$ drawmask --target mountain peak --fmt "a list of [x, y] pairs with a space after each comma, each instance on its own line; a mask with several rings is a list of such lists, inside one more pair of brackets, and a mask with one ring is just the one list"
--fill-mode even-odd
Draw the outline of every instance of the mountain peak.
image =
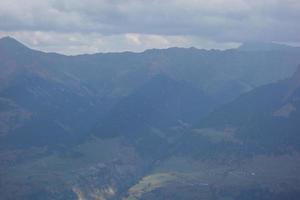
[[12, 37], [8, 36], [5, 36], [1, 38], [0, 37], [0, 41], [5, 40], [16, 40]]
[[9, 36], [7, 36], [0, 39], [0, 48], [4, 48], [10, 50], [14, 50], [14, 51], [18, 49], [28, 49], [28, 47], [27, 47], [23, 44], [15, 39]]

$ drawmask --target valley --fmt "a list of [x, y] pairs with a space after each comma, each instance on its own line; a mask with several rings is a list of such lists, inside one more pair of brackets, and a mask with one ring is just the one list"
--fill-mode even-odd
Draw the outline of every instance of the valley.
[[236, 49], [223, 50], [204, 50], [193, 48], [152, 49], [139, 53], [102, 53], [72, 56], [66, 56], [54, 53], [46, 53], [28, 48], [14, 39], [9, 37], [0, 39], [0, 199], [23, 199], [138, 200], [167, 199], [244, 200], [254, 199], [265, 200], [298, 199], [300, 194], [300, 125], [300, 69], [296, 69], [300, 62], [300, 48], [272, 44], [268, 45], [245, 44]]

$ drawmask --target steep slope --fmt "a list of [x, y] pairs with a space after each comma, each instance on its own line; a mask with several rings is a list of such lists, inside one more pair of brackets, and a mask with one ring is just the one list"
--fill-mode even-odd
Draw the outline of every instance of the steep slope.
[[[20, 123], [16, 123], [13, 116], [6, 122], [6, 126], [12, 127], [2, 134], [4, 138], [1, 139], [2, 148], [7, 145], [12, 146], [26, 147], [46, 145], [58, 145], [62, 144], [66, 145], [74, 142], [91, 128], [90, 127], [97, 121], [93, 118], [98, 118], [97, 111], [101, 105], [93, 96], [85, 93], [81, 94], [62, 84], [54, 81], [46, 80], [38, 76], [30, 74], [30, 75], [23, 76], [23, 80], [8, 89], [3, 90], [0, 94], [1, 97], [4, 102], [13, 102], [14, 106], [11, 110], [8, 106], [2, 105], [8, 109], [0, 114], [4, 117], [11, 115], [15, 112], [26, 112], [26, 118]], [[17, 113], [15, 117], [19, 117]]]
[[177, 81], [163, 75], [158, 75], [151, 79], [130, 95], [120, 101], [110, 112], [107, 117], [100, 121], [96, 135], [111, 137], [118, 135], [140, 135], [152, 128], [165, 129], [177, 126], [181, 124], [192, 124], [200, 116], [204, 116], [209, 113], [215, 104], [210, 97], [191, 85], [183, 81]]
[[236, 137], [245, 143], [246, 149], [249, 148], [253, 151], [281, 152], [299, 150], [300, 142], [300, 128], [299, 124], [300, 118], [300, 65], [298, 70], [291, 78], [275, 83], [260, 87], [248, 93], [243, 95], [229, 104], [211, 114], [201, 125], [202, 128], [215, 128], [219, 130], [231, 129]]
[[[92, 91], [79, 81], [71, 77], [64, 74], [59, 74], [54, 70], [40, 62], [40, 57], [47, 54], [29, 49], [12, 38], [4, 38], [0, 40], [0, 68], [1, 72], [0, 83], [0, 94], [1, 104], [0, 117], [2, 122], [0, 124], [1, 148], [13, 148], [63, 144], [65, 145], [73, 143], [85, 133], [89, 131], [90, 127], [95, 123], [94, 118], [98, 118], [97, 110], [102, 108], [99, 100]], [[59, 57], [57, 54], [53, 57]]]
[[170, 156], [160, 160], [154, 165], [154, 169], [129, 189], [127, 197], [128, 200], [147, 199], [204, 199], [208, 200], [223, 199], [246, 200], [250, 199], [263, 200], [298, 199], [300, 194], [300, 175], [299, 171], [300, 163], [299, 145], [300, 137], [299, 115], [300, 103], [300, 66], [298, 70], [291, 78], [257, 88], [243, 95], [237, 99], [217, 110], [204, 120], [196, 130], [187, 130], [177, 141], [177, 145], [169, 145]]

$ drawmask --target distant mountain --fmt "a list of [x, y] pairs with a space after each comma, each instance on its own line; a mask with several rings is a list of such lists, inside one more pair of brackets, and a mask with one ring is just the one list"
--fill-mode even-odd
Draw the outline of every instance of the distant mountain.
[[0, 43], [1, 53], [3, 53], [3, 51], [8, 51], [12, 53], [17, 53], [23, 51], [27, 51], [28, 49], [27, 47], [13, 38], [8, 36], [6, 37], [0, 38]]
[[[30, 49], [13, 38], [7, 37], [0, 39], [0, 96], [7, 107], [8, 101], [12, 110], [4, 112], [0, 110], [4, 123], [0, 124], [1, 135], [5, 138], [8, 134], [13, 138], [18, 137], [19, 134], [28, 139], [25, 145], [37, 144], [53, 144], [60, 140], [63, 144], [70, 139], [68, 132], [73, 132], [72, 137], [76, 138], [80, 135], [87, 135], [93, 127], [104, 119], [108, 120], [113, 115], [123, 108], [117, 108], [129, 99], [133, 102], [138, 102], [139, 95], [135, 96], [136, 91], [141, 91], [147, 82], [160, 75], [170, 77], [173, 81], [169, 85], [184, 81], [192, 90], [201, 91], [212, 99], [218, 99], [218, 105], [227, 102], [256, 86], [281, 79], [286, 77], [294, 71], [296, 64], [300, 63], [300, 51], [268, 52], [261, 51], [253, 52], [247, 52], [236, 50], [219, 51], [215, 50], [208, 51], [195, 49], [172, 48], [163, 50], [148, 50], [142, 53], [113, 53], [72, 56], [66, 56], [53, 53], [46, 53]], [[176, 112], [180, 116], [175, 117], [175, 111], [167, 110], [166, 120], [159, 122], [169, 124], [177, 120], [189, 118], [190, 121], [194, 121], [192, 111], [189, 117], [183, 115]], [[184, 104], [189, 104], [188, 98], [192, 98], [191, 96], [184, 99], [181, 108], [185, 108]], [[25, 140], [8, 139], [17, 143]], [[113, 105], [118, 102], [117, 107], [113, 109]], [[160, 82], [154, 88], [160, 88]], [[198, 92], [189, 92], [194, 93], [197, 99]], [[167, 90], [176, 86], [168, 86]], [[46, 132], [42, 127], [48, 127]], [[85, 123], [78, 123], [85, 119]], [[136, 111], [133, 109], [128, 113]], [[39, 136], [45, 139], [40, 140]]]
[[275, 43], [271, 43], [255, 42], [244, 42], [238, 49], [238, 50], [245, 51], [300, 51], [300, 47], [293, 47], [288, 45]]
[[0, 193], [2, 199], [105, 199], [109, 200], [122, 199], [224, 199], [247, 200], [299, 199], [300, 184], [299, 127], [300, 92], [299, 88], [300, 72], [291, 77], [300, 61], [300, 51], [296, 48], [263, 44], [224, 51], [216, 50], [201, 50], [194, 48], [151, 49], [141, 53], [100, 53], [88, 55], [68, 56], [52, 53], [46, 53], [28, 48], [14, 39], [9, 37], [0, 39]]
[[51, 53], [45, 53], [29, 49], [12, 38], [4, 38], [0, 40], [1, 54], [1, 67], [5, 72], [15, 64], [25, 67], [35, 67], [40, 70], [45, 68], [56, 76], [54, 77], [63, 79], [67, 76], [71, 79], [77, 80], [88, 85], [102, 95], [119, 96], [128, 95], [132, 90], [136, 89], [155, 74], [164, 73], [177, 80], [184, 80], [190, 82], [197, 87], [216, 95], [221, 94], [230, 94], [226, 98], [231, 99], [239, 95], [240, 93], [259, 85], [286, 78], [292, 74], [300, 61], [298, 50], [279, 52], [246, 52], [235, 49], [223, 51], [215, 50], [208, 51], [191, 48], [187, 49], [181, 48], [173, 48], [162, 50], [148, 50], [142, 53], [132, 53], [128, 52], [120, 53], [101, 53], [89, 55], [67, 56]]

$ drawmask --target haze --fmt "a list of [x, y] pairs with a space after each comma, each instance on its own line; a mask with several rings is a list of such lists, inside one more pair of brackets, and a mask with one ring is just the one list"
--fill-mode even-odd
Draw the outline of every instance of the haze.
[[299, 24], [300, 14], [300, 1], [296, 0], [213, 0], [209, 1], [199, 0], [167, 0], [163, 1], [129, 0], [75, 0], [71, 1], [65, 0], [13, 0], [7, 1], [0, 1], [0, 37], [10, 35], [31, 47], [46, 51], [52, 51], [67, 54], [76, 54], [100, 52], [141, 51], [151, 48], [184, 47], [210, 48], [224, 49], [236, 47], [245, 41], [268, 42], [275, 42], [299, 45], [300, 41], [300, 28]]

